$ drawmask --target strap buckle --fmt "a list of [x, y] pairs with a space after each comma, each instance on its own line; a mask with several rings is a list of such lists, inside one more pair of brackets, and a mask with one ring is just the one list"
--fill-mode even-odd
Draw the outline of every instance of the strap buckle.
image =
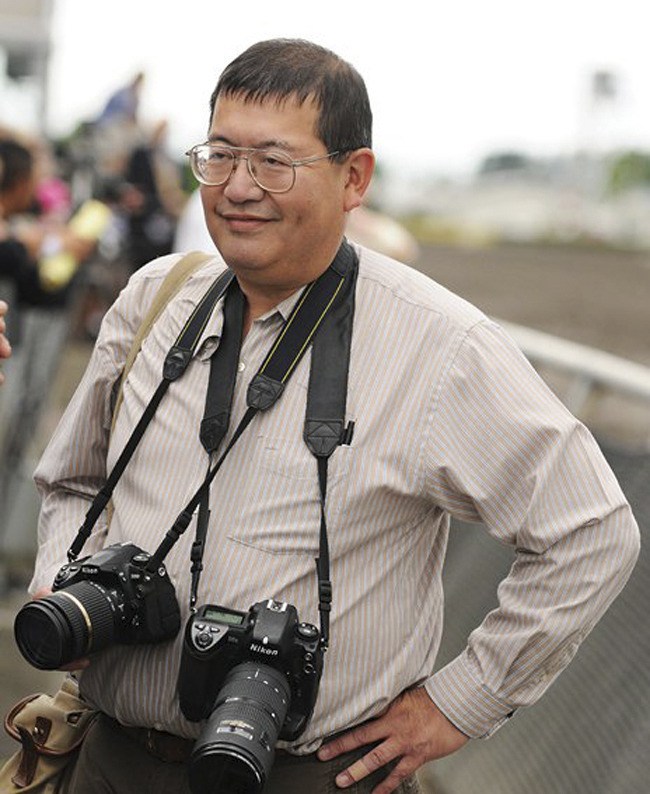
[[319, 580], [319, 610], [328, 612], [331, 611], [332, 595], [332, 585], [330, 580]]

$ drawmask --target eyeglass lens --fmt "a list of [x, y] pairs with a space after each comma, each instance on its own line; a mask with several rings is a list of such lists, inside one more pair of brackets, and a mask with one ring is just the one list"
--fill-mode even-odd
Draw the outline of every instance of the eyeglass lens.
[[[256, 183], [262, 188], [269, 191], [281, 192], [289, 190], [293, 186], [294, 176], [292, 162], [280, 153], [261, 151], [252, 151], [240, 156], [246, 160], [249, 172]], [[236, 161], [240, 157], [230, 150], [225, 148], [203, 146], [193, 150], [193, 163], [196, 177], [201, 181], [210, 185], [219, 185], [224, 183], [229, 179]]]

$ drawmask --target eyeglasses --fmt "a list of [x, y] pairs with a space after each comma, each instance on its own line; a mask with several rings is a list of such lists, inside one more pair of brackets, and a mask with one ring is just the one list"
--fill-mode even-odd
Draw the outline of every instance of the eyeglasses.
[[185, 153], [190, 159], [190, 163], [193, 174], [200, 183], [210, 186], [220, 186], [228, 181], [238, 160], [245, 159], [250, 176], [258, 187], [270, 193], [285, 193], [293, 188], [296, 178], [295, 168], [339, 155], [338, 151], [299, 160], [294, 160], [282, 152], [270, 150], [242, 147], [226, 146], [210, 143], [202, 143], [194, 146]]

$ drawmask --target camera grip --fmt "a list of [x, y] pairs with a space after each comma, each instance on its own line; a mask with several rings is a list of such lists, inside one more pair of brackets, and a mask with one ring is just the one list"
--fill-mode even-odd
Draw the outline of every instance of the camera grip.
[[225, 671], [220, 671], [219, 658], [227, 641], [227, 629], [205, 625], [196, 616], [192, 616], [188, 622], [185, 631], [177, 689], [182, 713], [190, 721], [196, 722], [206, 719], [213, 709], [215, 696], [223, 681]]

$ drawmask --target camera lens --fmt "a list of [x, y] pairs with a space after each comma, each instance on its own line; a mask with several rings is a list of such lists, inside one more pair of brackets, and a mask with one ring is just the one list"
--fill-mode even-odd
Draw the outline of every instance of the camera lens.
[[109, 592], [98, 583], [83, 581], [27, 604], [18, 612], [14, 624], [15, 638], [20, 651], [27, 661], [37, 668], [47, 670], [57, 669], [66, 664], [107, 646], [113, 641], [115, 633], [116, 608], [114, 591]]
[[189, 764], [189, 779], [191, 791], [196, 794], [208, 791], [227, 791], [233, 794], [260, 794], [273, 764], [276, 743], [290, 703], [290, 690], [288, 680], [284, 674], [268, 666], [252, 662], [245, 662], [234, 667], [229, 673], [216, 699], [215, 707], [202, 734], [196, 742]]

